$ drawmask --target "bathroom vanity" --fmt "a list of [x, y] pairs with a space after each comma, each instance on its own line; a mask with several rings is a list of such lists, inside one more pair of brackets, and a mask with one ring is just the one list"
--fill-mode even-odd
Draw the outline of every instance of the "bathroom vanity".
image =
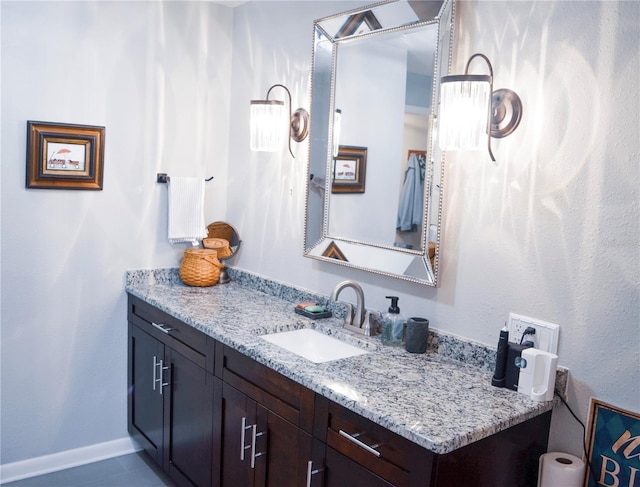
[[[128, 432], [179, 485], [216, 486], [270, 485], [275, 486], [535, 486], [539, 456], [546, 451], [552, 403], [536, 403], [520, 393], [490, 386], [491, 369], [469, 365], [432, 351], [417, 356], [400, 349], [381, 346], [378, 338], [357, 337], [341, 329], [342, 319], [313, 320], [294, 314], [295, 301], [324, 298], [231, 269], [233, 282], [209, 288], [193, 288], [182, 285], [175, 270], [130, 272], [127, 276], [129, 337], [128, 398]], [[315, 364], [262, 339], [265, 334], [307, 327], [316, 329], [368, 350], [365, 355]]]

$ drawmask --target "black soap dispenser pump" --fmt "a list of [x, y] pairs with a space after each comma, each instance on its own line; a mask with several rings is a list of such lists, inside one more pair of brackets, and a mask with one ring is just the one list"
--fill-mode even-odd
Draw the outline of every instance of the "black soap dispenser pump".
[[405, 321], [401, 315], [398, 303], [399, 298], [396, 296], [386, 296], [386, 298], [391, 300], [391, 306], [388, 308], [388, 312], [383, 314], [382, 319], [382, 327], [381, 340], [383, 344], [395, 346], [401, 346], [403, 340]]

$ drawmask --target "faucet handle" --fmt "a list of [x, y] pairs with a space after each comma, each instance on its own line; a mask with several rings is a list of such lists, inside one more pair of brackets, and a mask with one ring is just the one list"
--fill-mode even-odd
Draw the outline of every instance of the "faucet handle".
[[341, 303], [345, 308], [346, 312], [344, 320], [345, 325], [347, 325], [352, 326], [354, 318], [354, 312], [353, 307], [350, 303], [346, 303], [342, 302]]
[[366, 310], [365, 315], [365, 319], [362, 326], [362, 329], [364, 336], [376, 336], [379, 332], [379, 313]]

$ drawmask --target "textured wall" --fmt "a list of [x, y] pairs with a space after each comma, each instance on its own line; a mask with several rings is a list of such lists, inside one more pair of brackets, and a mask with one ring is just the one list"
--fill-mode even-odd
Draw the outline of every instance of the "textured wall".
[[[492, 345], [510, 310], [561, 324], [560, 364], [572, 369], [570, 400], [584, 418], [590, 395], [639, 411], [639, 251], [638, 174], [639, 4], [632, 2], [459, 2], [454, 68], [460, 73], [469, 55], [479, 50], [493, 59], [497, 86], [513, 87], [522, 97], [526, 114], [515, 134], [494, 144], [497, 165], [484, 154], [451, 154], [447, 166], [441, 286], [434, 290], [302, 258], [306, 143], [295, 145], [295, 161], [284, 150], [279, 154], [252, 154], [248, 148], [248, 101], [263, 96], [270, 85], [283, 82], [291, 89], [295, 106], [309, 106], [309, 74], [313, 19], [353, 6], [344, 2], [249, 2], [232, 10], [201, 2], [1, 2], [2, 20], [2, 269], [2, 463], [6, 463], [125, 437], [126, 340], [123, 277], [126, 268], [176, 266], [182, 249], [166, 243], [166, 188], [154, 184], [156, 171], [210, 173], [208, 219], [226, 219], [238, 227], [244, 242], [236, 263], [239, 267], [327, 294], [345, 277], [362, 282], [370, 308], [384, 309], [389, 291], [399, 295], [403, 314], [428, 316], [433, 327]], [[107, 125], [105, 190], [97, 193], [24, 189], [26, 123], [28, 119]], [[551, 448], [580, 454], [580, 430], [561, 407], [554, 417]]]
[[[183, 248], [172, 248], [166, 240], [166, 186], [154, 183], [157, 171], [177, 175], [215, 174], [216, 180], [209, 185], [208, 217], [219, 218], [224, 214], [224, 185], [227, 155], [232, 9], [206, 3], [106, 2], [2, 2], [2, 275], [2, 351], [1, 456], [3, 464], [126, 437], [126, 301], [124, 293], [125, 269], [176, 266]], [[25, 190], [26, 120], [105, 125], [104, 191]]]
[[[245, 244], [237, 264], [252, 271], [328, 294], [345, 277], [362, 282], [370, 308], [385, 309], [384, 295], [399, 294], [402, 314], [428, 316], [433, 327], [493, 346], [510, 311], [561, 324], [559, 363], [571, 369], [570, 402], [585, 419], [591, 395], [632, 410], [640, 410], [639, 357], [639, 176], [638, 171], [640, 46], [637, 32], [640, 4], [633, 2], [461, 2], [457, 3], [458, 37], [454, 53], [454, 71], [461, 73], [470, 54], [482, 52], [493, 61], [496, 88], [509, 87], [519, 92], [525, 108], [522, 123], [511, 137], [494, 142], [495, 164], [483, 153], [450, 154], [447, 165], [441, 286], [437, 289], [421, 287], [302, 258], [306, 144], [297, 145], [295, 161], [287, 154], [249, 153], [247, 137], [247, 115], [243, 110], [231, 113], [230, 182], [228, 218], [240, 227]], [[345, 5], [325, 2], [251, 2], [235, 9], [232, 104], [241, 107], [276, 81], [291, 87], [296, 105], [308, 105], [312, 20], [345, 9]], [[550, 448], [580, 454], [581, 429], [562, 407], [554, 415]], [[484, 74], [482, 62], [472, 68]]]

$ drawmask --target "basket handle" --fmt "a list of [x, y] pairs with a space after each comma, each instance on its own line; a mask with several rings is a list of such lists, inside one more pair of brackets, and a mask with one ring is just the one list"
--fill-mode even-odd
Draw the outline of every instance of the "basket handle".
[[201, 256], [201, 258], [212, 264], [220, 269], [224, 267], [224, 265], [218, 261], [217, 257], [212, 257], [208, 256], [204, 255], [206, 256]]

